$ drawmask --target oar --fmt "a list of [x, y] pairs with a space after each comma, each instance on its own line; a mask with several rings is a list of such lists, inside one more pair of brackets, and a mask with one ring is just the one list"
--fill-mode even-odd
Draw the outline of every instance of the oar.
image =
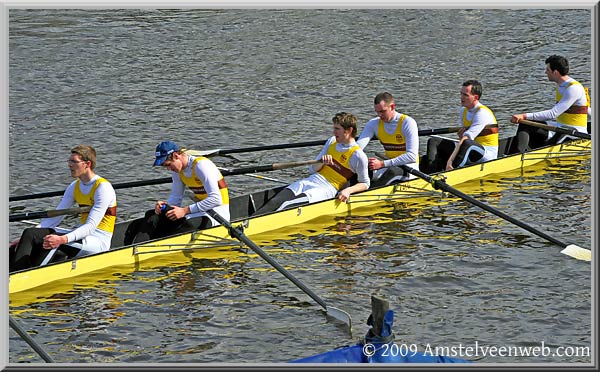
[[440, 189], [450, 193], [504, 219], [565, 249], [560, 252], [564, 254], [580, 260], [591, 261], [591, 251], [573, 244], [566, 244], [508, 215], [503, 212], [473, 198], [450, 186], [442, 179], [433, 177], [405, 165], [400, 166], [407, 172], [419, 177], [432, 184], [435, 189]]
[[89, 212], [91, 207], [87, 206], [85, 207], [80, 207], [64, 209], [59, 209], [42, 211], [30, 212], [18, 213], [9, 215], [9, 222], [12, 222], [24, 220], [32, 218], [45, 218], [58, 216], [63, 215], [74, 215], [82, 213]]
[[[285, 184], [289, 184], [290, 182], [278, 179], [260, 175], [256, 174], [245, 174], [245, 176], [246, 176], [262, 180], [265, 180], [280, 183]], [[227, 168], [219, 167], [217, 168], [222, 172], [223, 172], [230, 169]]]
[[[314, 141], [294, 143], [259, 146], [246, 148], [232, 149], [226, 149], [198, 150], [194, 150], [196, 155], [207, 156], [214, 156], [231, 154], [236, 153], [240, 153], [264, 151], [268, 150], [296, 148], [300, 147], [323, 146], [326, 142], [326, 140], [317, 140], [319, 141]], [[418, 135], [423, 136], [452, 133], [458, 132], [463, 127], [450, 127], [446, 128], [442, 128], [419, 130]]]
[[[320, 162], [319, 160], [310, 160], [308, 161], [304, 161], [281, 163], [277, 163], [266, 165], [262, 165], [250, 167], [246, 167], [235, 169], [229, 169], [222, 171], [223, 176], [228, 176], [262, 172], [280, 170], [295, 167], [313, 164]], [[168, 183], [172, 182], [172, 177], [164, 177], [164, 178], [127, 182], [112, 185], [114, 189], [119, 189]], [[62, 191], [56, 191], [18, 196], [10, 196], [8, 201], [18, 201], [55, 196], [64, 195], [64, 190]]]
[[32, 337], [18, 324], [16, 320], [14, 320], [12, 316], [9, 316], [9, 324], [12, 329], [24, 340], [33, 348], [33, 350], [37, 352], [46, 362], [50, 363], [54, 363], [54, 361], [51, 357]]
[[519, 121], [519, 124], [523, 124], [540, 128], [545, 129], [549, 131], [553, 131], [558, 133], [565, 134], [580, 138], [587, 139], [591, 139], [591, 135], [583, 132], [579, 132], [573, 128], [569, 128], [560, 126], [555, 126], [524, 119]]
[[197, 154], [203, 156], [214, 156], [231, 154], [235, 153], [239, 153], [254, 152], [271, 150], [278, 149], [283, 149], [324, 145], [326, 141], [324, 140], [319, 140], [317, 141], [302, 142], [296, 143], [281, 144], [258, 146], [245, 148], [231, 149], [217, 149], [200, 151], [196, 151]]
[[[327, 140], [320, 140], [318, 141], [305, 142], [286, 144], [282, 144], [261, 146], [236, 149], [229, 149], [223, 150], [219, 149], [202, 151], [198, 150], [188, 150], [188, 152], [200, 156], [212, 156], [246, 152], [262, 151], [266, 150], [316, 146], [325, 144]], [[162, 178], [138, 181], [127, 182], [119, 184], [113, 184], [114, 189], [128, 188], [168, 183], [171, 182], [171, 177]], [[43, 193], [14, 196], [9, 196], [9, 202], [57, 196], [62, 195], [65, 191], [52, 191]], [[425, 136], [458, 132], [462, 127], [449, 127], [447, 128], [428, 129], [419, 131], [419, 136]], [[248, 173], [253, 173], [257, 171], [251, 171]]]
[[238, 228], [234, 228], [229, 222], [214, 210], [210, 210], [206, 212], [217, 221], [228, 229], [230, 234], [252, 249], [256, 253], [287, 278], [291, 281], [299, 288], [317, 302], [320, 306], [324, 308], [327, 314], [347, 324], [349, 333], [351, 334], [352, 322], [350, 315], [344, 311], [331, 306], [327, 306], [325, 302], [298, 279], [294, 277], [291, 273], [284, 268], [251, 240]]
[[307, 165], [316, 164], [321, 162], [321, 160], [310, 160], [306, 161], [289, 162], [281, 163], [275, 163], [267, 165], [256, 166], [250, 167], [246, 167], [234, 169], [224, 169], [222, 172], [223, 176], [239, 175], [246, 174], [261, 172], [280, 170]]

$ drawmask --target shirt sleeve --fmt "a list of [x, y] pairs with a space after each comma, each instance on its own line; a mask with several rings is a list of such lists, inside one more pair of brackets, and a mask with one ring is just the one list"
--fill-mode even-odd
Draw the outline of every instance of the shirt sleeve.
[[417, 123], [412, 117], [407, 116], [402, 124], [402, 130], [405, 137], [406, 145], [406, 152], [392, 159], [388, 159], [384, 160], [384, 167], [397, 166], [416, 162], [418, 158], [419, 144], [419, 139]]
[[116, 198], [115, 192], [111, 184], [107, 182], [102, 182], [96, 189], [94, 196], [94, 204], [89, 213], [85, 223], [67, 234], [68, 242], [76, 241], [84, 238], [92, 233], [98, 226], [106, 213], [107, 210]]
[[183, 182], [180, 177], [179, 173], [175, 172], [172, 172], [172, 184], [170, 196], [167, 200], [167, 204], [181, 207], [182, 202], [184, 196], [185, 186]]
[[583, 87], [579, 84], [574, 84], [566, 88], [561, 100], [557, 103], [549, 110], [541, 111], [533, 113], [527, 113], [526, 118], [530, 120], [543, 121], [550, 120], [554, 120], [560, 115], [569, 109], [584, 92]]
[[189, 206], [190, 212], [192, 213], [205, 212], [218, 206], [223, 205], [223, 201], [218, 184], [220, 177], [220, 172], [214, 163], [206, 158], [206, 160], [197, 161], [195, 170], [196, 174], [203, 183], [207, 196], [206, 198]]
[[372, 138], [376, 137], [376, 133], [379, 118], [374, 118], [376, 119], [372, 119], [366, 124], [357, 141], [358, 145], [364, 150], [364, 149], [368, 144]]
[[358, 182], [366, 184], [368, 189], [370, 186], [370, 179], [368, 173], [368, 158], [366, 154], [361, 150], [356, 150], [352, 155], [350, 159], [349, 163], [351, 170], [357, 174]]
[[[56, 209], [65, 209], [72, 208], [75, 203], [74, 196], [74, 188], [77, 181], [73, 181], [67, 188], [64, 193], [63, 196]], [[37, 227], [44, 228], [54, 228], [58, 226], [62, 221], [66, 215], [61, 215], [56, 217], [46, 218], [42, 219]]]
[[495, 121], [491, 113], [487, 110], [483, 109], [479, 109], [474, 115], [473, 117], [471, 126], [463, 133], [463, 136], [467, 136], [469, 139], [474, 140], [488, 124], [493, 124]]

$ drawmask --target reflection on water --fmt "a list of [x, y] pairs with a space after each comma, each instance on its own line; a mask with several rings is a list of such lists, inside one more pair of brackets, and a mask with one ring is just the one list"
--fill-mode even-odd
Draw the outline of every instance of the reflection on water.
[[[525, 346], [541, 342], [584, 347], [589, 345], [590, 286], [590, 265], [559, 255], [560, 248], [472, 205], [448, 196], [442, 199], [430, 197], [354, 211], [352, 216], [327, 216], [310, 222], [290, 234], [282, 229], [254, 238], [267, 252], [325, 300], [327, 304], [350, 312], [355, 322], [354, 336], [364, 334], [369, 310], [369, 295], [375, 291], [389, 299], [396, 314], [396, 339], [418, 344], [420, 348], [475, 343], [494, 345]], [[259, 257], [242, 251], [225, 253], [222, 258], [204, 259], [201, 253], [151, 260], [135, 271], [123, 265], [112, 273], [84, 276], [78, 284], [44, 299], [42, 289], [15, 295], [10, 310], [30, 328], [37, 330], [46, 347], [66, 362], [262, 362], [285, 361], [351, 343], [342, 326], [324, 316], [320, 307]], [[589, 181], [589, 159], [568, 170], [547, 164], [457, 186], [487, 203], [558, 238], [589, 248], [591, 231], [552, 230], [546, 214], [555, 209], [542, 199], [556, 187], [556, 172], [563, 176], [559, 183], [572, 186], [561, 193], [574, 200]], [[576, 226], [577, 214], [560, 212], [563, 226]], [[20, 361], [32, 360], [31, 351], [23, 347], [13, 356]], [[539, 359], [513, 359], [520, 362], [564, 361], [550, 357]], [[588, 357], [571, 357], [569, 361], [589, 361]], [[485, 362], [504, 362], [504, 358], [487, 358]], [[563, 299], [565, 292], [571, 293], [567, 304]], [[516, 199], [520, 208], [509, 207]], [[38, 301], [29, 298], [35, 291]], [[535, 209], [542, 217], [530, 214]]]
[[[357, 114], [360, 128], [372, 116], [372, 97], [382, 89], [395, 93], [399, 109], [415, 117], [421, 129], [456, 126], [461, 81], [479, 78], [485, 87], [483, 101], [495, 110], [503, 137], [515, 133], [508, 121], [511, 113], [549, 108], [553, 100], [553, 87], [543, 74], [543, 59], [552, 52], [570, 56], [572, 76], [590, 86], [590, 12], [584, 9], [458, 10], [413, 9], [295, 10], [12, 10], [9, 14], [10, 40], [9, 195], [61, 190], [71, 181], [62, 160], [76, 143], [90, 143], [99, 151], [98, 172], [115, 183], [163, 177], [167, 174], [150, 166], [155, 144], [167, 138], [194, 149], [231, 148], [305, 141], [330, 136], [330, 118], [341, 109]], [[138, 267], [120, 266], [11, 296], [10, 312], [60, 363], [257, 363], [284, 362], [352, 343], [366, 332], [372, 292], [387, 297], [396, 315], [395, 338], [424, 347], [483, 344], [489, 346], [589, 346], [591, 342], [590, 265], [559, 254], [560, 248], [512, 224], [449, 195], [386, 203], [346, 216], [330, 216], [256, 237], [256, 242], [329, 304], [352, 314], [355, 338], [349, 338], [342, 325], [327, 317], [321, 307], [250, 250], [225, 251], [206, 258], [200, 251], [146, 261]], [[591, 247], [591, 159], [554, 162], [464, 184], [457, 188], [563, 241]], [[213, 158], [219, 166], [235, 167], [314, 158], [318, 148], [301, 148]], [[140, 215], [154, 200], [168, 196], [169, 185], [118, 190], [120, 220]], [[10, 363], [40, 362], [39, 358], [12, 330], [9, 335]], [[237, 175], [227, 180], [233, 195], [274, 186], [267, 181]], [[590, 356], [485, 358], [482, 362], [590, 362]], [[57, 197], [10, 204], [11, 211], [54, 209]], [[307, 174], [303, 168], [271, 174], [289, 182]], [[18, 236], [26, 224], [10, 224], [10, 238]], [[427, 139], [420, 139], [423, 154]]]

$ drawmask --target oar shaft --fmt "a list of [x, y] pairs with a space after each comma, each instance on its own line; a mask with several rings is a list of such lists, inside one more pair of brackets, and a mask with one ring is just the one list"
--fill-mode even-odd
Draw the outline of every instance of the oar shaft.
[[545, 129], [549, 131], [553, 131], [558, 133], [565, 134], [580, 138], [587, 139], [591, 139], [591, 135], [587, 133], [580, 132], [572, 128], [570, 128], [559, 126], [550, 125], [529, 120], [525, 119], [521, 119], [519, 123], [540, 128]]
[[233, 169], [223, 169], [222, 172], [223, 176], [238, 175], [253, 173], [280, 170], [295, 167], [303, 166], [313, 164], [320, 163], [320, 160], [312, 160], [308, 161], [304, 161], [283, 163], [276, 163], [267, 165], [248, 167]]
[[[127, 188], [160, 184], [168, 183], [172, 181], [172, 177], [167, 177], [163, 178], [138, 181], [134, 181], [116, 184], [113, 184], [113, 189], [120, 189]], [[64, 190], [56, 191], [25, 195], [17, 196], [10, 196], [9, 199], [10, 202], [15, 201], [29, 200], [34, 199], [43, 198], [47, 197], [60, 196], [64, 194]]]
[[320, 141], [298, 142], [300, 143], [282, 144], [270, 145], [251, 147], [247, 148], [231, 149], [219, 150], [211, 155], [223, 155], [237, 153], [253, 152], [270, 150], [277, 149], [284, 149], [291, 148], [306, 147], [324, 145], [326, 141], [324, 140], [318, 140]]
[[327, 311], [327, 306], [323, 300], [299, 280], [272, 258], [252, 241], [241, 231], [239, 229], [233, 228], [229, 221], [228, 221], [219, 214], [213, 210], [210, 210], [206, 212], [217, 221], [228, 229], [230, 234], [245, 244], [277, 270], [308, 295]]
[[[318, 141], [314, 141], [286, 144], [282, 144], [259, 146], [246, 148], [218, 150], [210, 153], [210, 155], [223, 155], [237, 153], [261, 151], [277, 149], [304, 147], [324, 145], [326, 142], [324, 139]], [[164, 178], [128, 182], [117, 184], [113, 184], [113, 189], [118, 189], [161, 184], [172, 182], [170, 177]], [[9, 196], [9, 202], [36, 199], [63, 195], [64, 191], [53, 191], [43, 193], [15, 196]], [[462, 127], [449, 127], [447, 128], [442, 128], [419, 130], [419, 136], [424, 136], [440, 134], [454, 133], [459, 131]], [[262, 171], [270, 171], [269, 166], [263, 166], [265, 170], [254, 170], [249, 172], [247, 167], [246, 173], [254, 173]], [[232, 173], [231, 175], [245, 173]], [[275, 168], [279, 170], [284, 168]]]
[[[215, 152], [211, 153], [211, 155], [224, 155], [236, 153], [255, 152], [268, 150], [281, 149], [304, 147], [317, 146], [323, 146], [326, 142], [326, 140], [320, 140], [316, 141], [312, 141], [295, 143], [281, 144], [270, 145], [251, 147], [247, 148], [233, 149], [218, 150]], [[438, 134], [442, 134], [458, 132], [462, 127], [451, 127], [445, 128], [427, 129], [418, 131], [419, 136], [424, 136]]]
[[440, 189], [450, 193], [471, 203], [506, 220], [528, 231], [564, 248], [568, 245], [532, 227], [527, 224], [512, 217], [503, 212], [475, 199], [468, 195], [463, 193], [447, 184], [446, 182], [439, 179], [436, 179], [426, 174], [408, 166], [402, 164], [402, 168], [406, 171], [431, 183], [436, 189]]
[[33, 350], [37, 352], [40, 357], [45, 361], [49, 363], [54, 363], [54, 361], [51, 357], [32, 337], [14, 320], [12, 316], [9, 316], [9, 324], [12, 329], [24, 340], [33, 348]]
[[447, 128], [441, 128], [431, 129], [419, 130], [418, 133], [419, 136], [425, 136], [442, 134], [455, 133], [459, 131], [462, 127], [449, 127]]
[[[240, 175], [245, 174], [279, 170], [295, 167], [319, 163], [321, 160], [311, 160], [307, 161], [303, 161], [282, 163], [277, 163], [266, 165], [239, 168], [235, 169], [222, 169], [221, 171], [223, 176]], [[113, 189], [118, 189], [153, 185], [173, 182], [171, 177], [166, 177], [164, 178], [154, 179], [113, 184]], [[46, 197], [63, 195], [65, 191], [57, 191], [55, 192], [50, 192], [20, 196], [13, 196], [9, 197], [9, 201], [13, 201], [26, 200]]]
[[78, 214], [88, 212], [90, 211], [91, 207], [87, 206], [85, 207], [81, 207], [65, 209], [51, 210], [44, 211], [28, 212], [13, 214], [9, 215], [9, 222], [19, 221], [34, 218], [45, 218], [54, 217], [62, 215]]

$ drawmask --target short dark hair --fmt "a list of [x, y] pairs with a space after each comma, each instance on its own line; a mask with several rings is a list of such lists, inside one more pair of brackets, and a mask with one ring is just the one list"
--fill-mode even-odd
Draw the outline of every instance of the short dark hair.
[[380, 103], [381, 101], [385, 101], [387, 105], [394, 103], [394, 98], [391, 93], [386, 92], [382, 92], [382, 93], [377, 94], [374, 99], [374, 104], [376, 105]]
[[338, 124], [344, 128], [345, 130], [352, 129], [352, 135], [354, 139], [357, 134], [357, 120], [356, 116], [350, 113], [344, 112], [338, 112], [332, 119], [333, 124]]
[[467, 86], [471, 86], [471, 94], [476, 95], [478, 95], [479, 99], [481, 98], [482, 94], [482, 87], [481, 83], [476, 80], [468, 80], [464, 82], [463, 82], [462, 86], [467, 87]]
[[562, 77], [563, 76], [567, 75], [569, 72], [569, 66], [568, 61], [565, 57], [558, 55], [552, 55], [545, 60], [545, 64], [548, 64], [551, 70], [558, 70]]

